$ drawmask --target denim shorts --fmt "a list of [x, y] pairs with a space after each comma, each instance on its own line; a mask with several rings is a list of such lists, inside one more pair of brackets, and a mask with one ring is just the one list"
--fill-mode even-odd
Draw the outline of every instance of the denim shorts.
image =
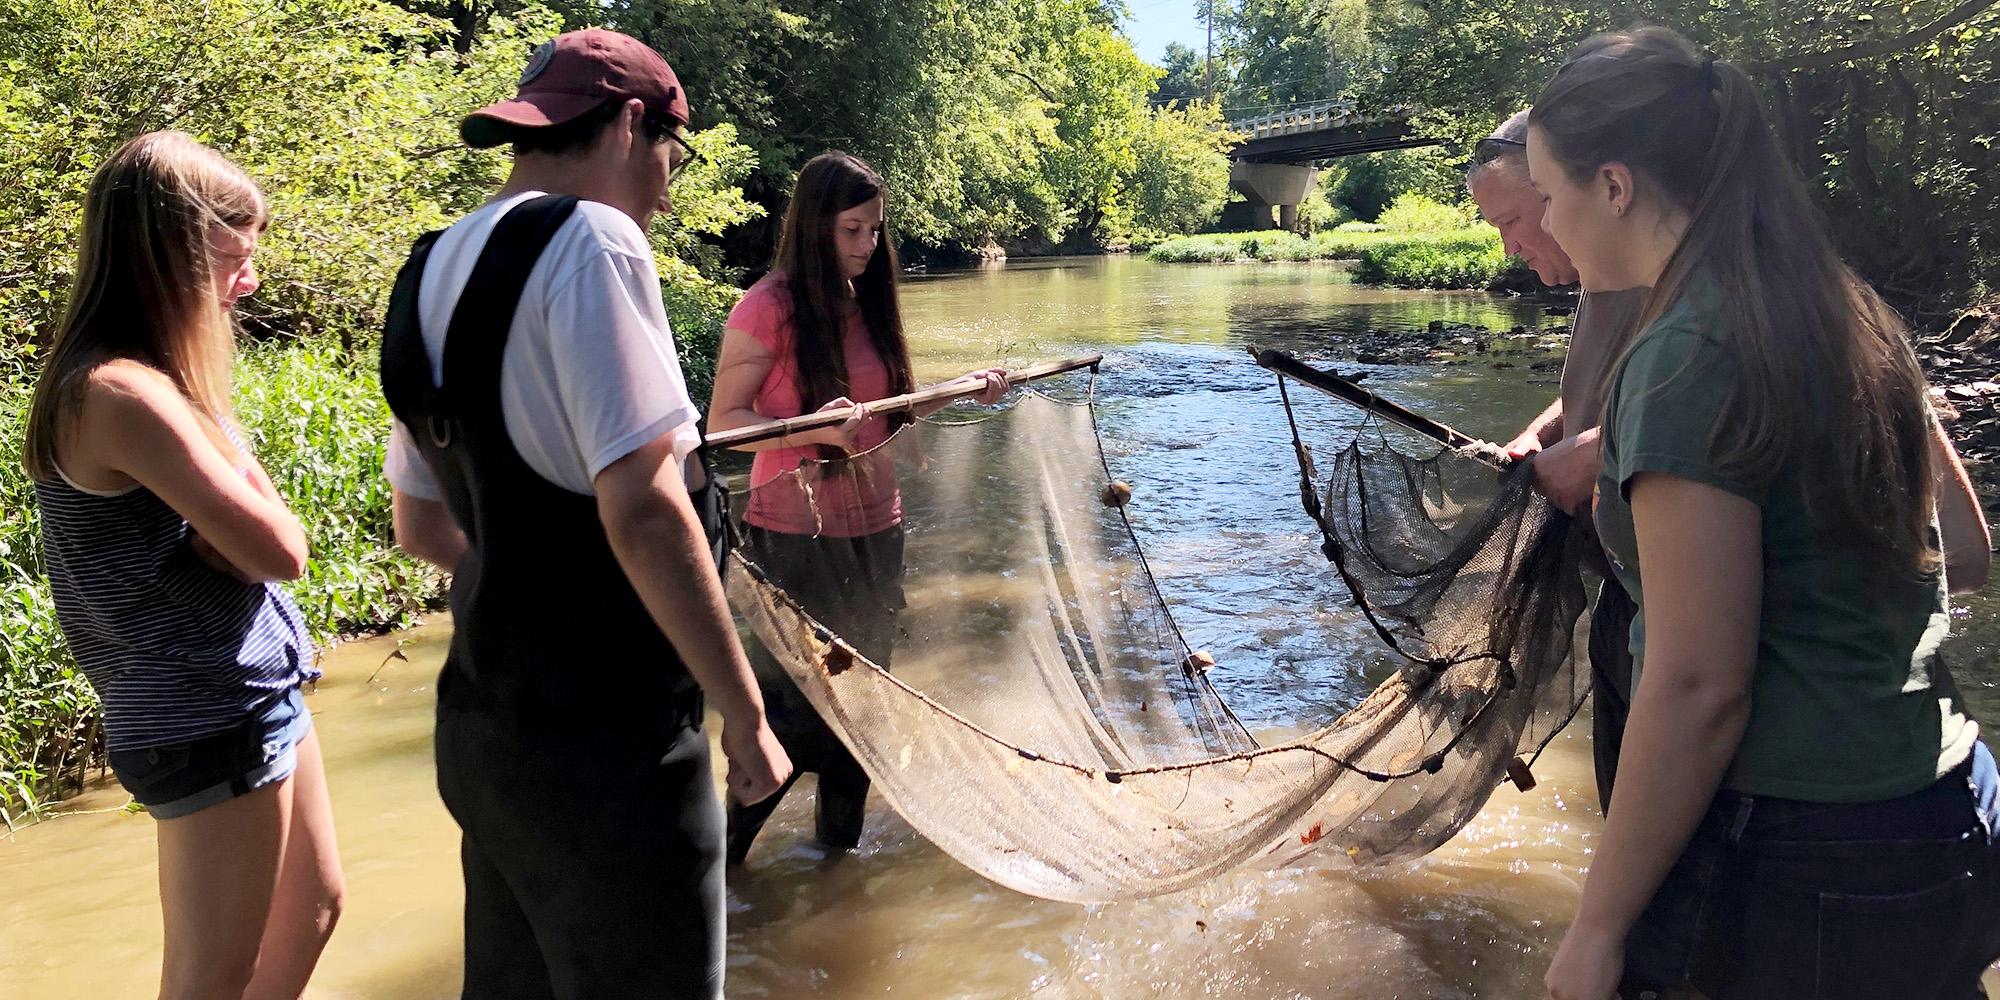
[[1650, 1000], [1671, 987], [1691, 985], [1712, 1000], [1777, 997], [1817, 1000], [1968, 1000], [1978, 996], [1979, 973], [2000, 953], [2000, 779], [1988, 747], [1980, 743], [1966, 762], [1925, 790], [1881, 803], [1827, 804], [1720, 793], [1626, 941], [1626, 970], [1619, 994], [1626, 1000]]
[[312, 728], [312, 719], [296, 686], [275, 699], [244, 722], [225, 731], [179, 743], [109, 753], [109, 766], [121, 785], [157, 820], [183, 817], [288, 778], [296, 769], [296, 748]]

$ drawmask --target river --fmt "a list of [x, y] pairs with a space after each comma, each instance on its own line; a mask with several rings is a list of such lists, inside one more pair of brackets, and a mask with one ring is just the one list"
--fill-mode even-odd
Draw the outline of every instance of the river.
[[[876, 798], [859, 854], [829, 861], [810, 845], [810, 796], [796, 793], [778, 812], [746, 867], [730, 874], [730, 996], [1530, 998], [1574, 903], [1599, 830], [1586, 725], [1573, 725], [1539, 762], [1533, 792], [1502, 788], [1463, 834], [1412, 865], [1358, 873], [1329, 867], [1238, 874], [1198, 890], [1155, 900], [1087, 907], [1032, 899], [992, 885], [932, 848]], [[1100, 351], [1108, 355], [1098, 387], [1103, 435], [1113, 472], [1135, 486], [1134, 519], [1169, 603], [1192, 645], [1216, 652], [1218, 688], [1242, 717], [1265, 738], [1318, 727], [1352, 706], [1380, 675], [1380, 656], [1327, 569], [1298, 505], [1293, 457], [1272, 381], [1243, 354], [1249, 344], [1343, 358], [1368, 328], [1420, 329], [1435, 319], [1501, 329], [1547, 322], [1535, 305], [1478, 294], [1409, 293], [1357, 287], [1331, 265], [1171, 266], [1115, 257], [1049, 261], [912, 279], [904, 288], [905, 315], [922, 379], [946, 377], [980, 364]], [[350, 643], [330, 653], [326, 680], [310, 699], [325, 749], [348, 882], [348, 905], [310, 996], [434, 1000], [457, 995], [459, 890], [455, 830], [435, 796], [430, 753], [432, 687], [450, 624], [444, 617], [409, 633]], [[160, 936], [150, 819], [120, 812], [125, 795], [101, 778], [58, 817], [0, 840], [0, 984], [19, 998], [149, 996], [154, 989]], [[1477, 436], [1505, 439], [1554, 396], [1556, 376], [1543, 354], [1476, 355], [1457, 365], [1363, 366], [1372, 385]], [[2000, 719], [2000, 606], [1988, 591], [1961, 606], [1952, 659], [1975, 714]]]

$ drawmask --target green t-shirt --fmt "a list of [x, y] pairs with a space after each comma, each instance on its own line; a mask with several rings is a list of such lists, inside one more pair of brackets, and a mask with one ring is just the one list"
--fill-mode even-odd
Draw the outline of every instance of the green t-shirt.
[[[1977, 726], [1965, 716], [1937, 649], [1948, 631], [1948, 605], [1942, 575], [1887, 564], [1879, 555], [1814, 526], [1810, 496], [1795, 468], [1777, 468], [1755, 483], [1728, 475], [1715, 460], [1712, 438], [1737, 372], [1732, 355], [1721, 340], [1720, 316], [1692, 294], [1641, 333], [1608, 390], [1594, 520], [1619, 580], [1644, 609], [1643, 576], [1627, 490], [1637, 473], [1652, 471], [1695, 481], [1747, 498], [1761, 508], [1763, 594], [1749, 724], [1722, 785], [1742, 793], [1825, 802], [1878, 801], [1922, 789], [1964, 760], [1977, 736]], [[1635, 685], [1644, 668], [1644, 611], [1630, 631]]]

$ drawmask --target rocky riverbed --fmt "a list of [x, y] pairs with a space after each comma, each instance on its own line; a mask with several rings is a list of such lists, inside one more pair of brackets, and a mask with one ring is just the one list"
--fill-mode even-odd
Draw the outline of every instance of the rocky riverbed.
[[1958, 416], [1948, 425], [1971, 473], [1990, 496], [2000, 485], [2000, 303], [1967, 310], [1942, 332], [1919, 339], [1917, 351], [1934, 386], [1933, 392]]

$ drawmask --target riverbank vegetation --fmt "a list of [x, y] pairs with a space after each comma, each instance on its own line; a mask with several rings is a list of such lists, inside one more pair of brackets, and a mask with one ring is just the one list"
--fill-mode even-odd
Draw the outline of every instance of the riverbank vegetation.
[[1381, 212], [1376, 223], [1348, 223], [1306, 237], [1280, 230], [1183, 236], [1161, 242], [1148, 251], [1150, 259], [1170, 263], [1228, 263], [1247, 262], [1352, 261], [1356, 281], [1414, 289], [1477, 289], [1515, 286], [1521, 279], [1523, 266], [1504, 252], [1497, 232], [1470, 215], [1464, 206], [1448, 205], [1408, 191]]

